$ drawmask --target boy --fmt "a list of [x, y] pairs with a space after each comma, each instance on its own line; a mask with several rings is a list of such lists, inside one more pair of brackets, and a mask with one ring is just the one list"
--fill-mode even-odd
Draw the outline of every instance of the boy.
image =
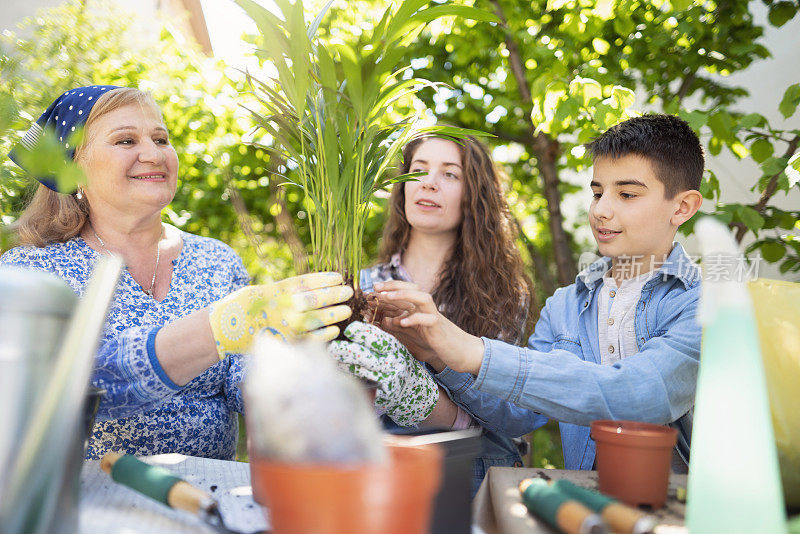
[[695, 319], [700, 290], [700, 270], [673, 239], [679, 226], [694, 215], [703, 201], [699, 190], [704, 163], [700, 141], [684, 120], [668, 115], [648, 115], [631, 119], [611, 128], [587, 146], [593, 157], [592, 201], [588, 218], [602, 257], [579, 274], [574, 284], [558, 290], [549, 298], [526, 348], [468, 335], [439, 314], [429, 295], [404, 282], [389, 282], [376, 286], [382, 300], [404, 311], [382, 324], [412, 350], [414, 356], [439, 370], [471, 373], [453, 388], [454, 399], [471, 389], [490, 393], [559, 421], [566, 469], [592, 469], [596, 449], [587, 426], [596, 419], [625, 419], [672, 425], [680, 431], [672, 468], [684, 472], [688, 463], [691, 417], [699, 361], [701, 329]]

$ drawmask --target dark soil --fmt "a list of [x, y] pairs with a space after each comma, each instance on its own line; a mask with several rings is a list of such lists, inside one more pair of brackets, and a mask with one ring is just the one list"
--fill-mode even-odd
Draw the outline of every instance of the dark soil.
[[[366, 295], [358, 288], [353, 296], [345, 304], [351, 308], [352, 314], [350, 318], [335, 324], [341, 330], [336, 340], [346, 340], [344, 333], [345, 328], [351, 323], [355, 321], [359, 321], [366, 322], [370, 324], [380, 324], [383, 315], [380, 310], [377, 300], [370, 295]], [[345, 284], [352, 285], [352, 277], [347, 277]]]

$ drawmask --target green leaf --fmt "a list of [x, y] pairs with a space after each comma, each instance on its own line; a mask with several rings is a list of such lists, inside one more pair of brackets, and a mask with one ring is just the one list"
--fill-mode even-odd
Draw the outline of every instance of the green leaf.
[[613, 26], [616, 33], [624, 38], [628, 38], [635, 28], [635, 23], [631, 19], [630, 13], [626, 12], [617, 12], [615, 17], [613, 19]]
[[736, 210], [736, 214], [739, 220], [752, 231], [755, 233], [763, 227], [765, 222], [763, 216], [750, 206], [739, 206]]
[[779, 268], [780, 274], [785, 274], [791, 270], [793, 271], [800, 267], [800, 262], [795, 258], [787, 258], [781, 265]]
[[761, 126], [766, 123], [766, 119], [761, 115], [757, 113], [751, 113], [746, 115], [739, 120], [739, 127], [749, 129], [757, 126]]
[[716, 212], [710, 215], [718, 220], [724, 224], [727, 225], [731, 223], [733, 219], [733, 213], [729, 211], [723, 211], [719, 212]]
[[633, 91], [625, 87], [615, 85], [612, 89], [612, 101], [617, 109], [621, 111], [624, 111], [635, 103], [635, 95]]
[[709, 141], [708, 147], [711, 154], [715, 156], [721, 152], [722, 147], [722, 143], [718, 137], [712, 137]]
[[772, 241], [767, 241], [760, 244], [759, 248], [764, 259], [770, 263], [774, 263], [782, 259], [786, 251], [783, 244]]
[[766, 159], [761, 165], [762, 170], [766, 176], [770, 177], [775, 175], [783, 171], [787, 164], [787, 160], [784, 158], [774, 157], [774, 156]]
[[790, 212], [782, 212], [779, 216], [778, 221], [778, 225], [780, 228], [789, 230], [793, 229], [798, 222], [794, 214]]
[[679, 112], [680, 105], [680, 101], [678, 97], [674, 98], [664, 105], [664, 113], [674, 115]]
[[569, 89], [571, 94], [576, 95], [582, 95], [583, 99], [583, 105], [588, 107], [593, 100], [599, 101], [603, 99], [602, 90], [600, 83], [593, 79], [577, 77], [570, 83]]
[[731, 115], [724, 109], [713, 114], [709, 119], [708, 124], [715, 136], [723, 140], [731, 137], [733, 133], [733, 121]]
[[763, 138], [761, 138], [754, 141], [750, 147], [750, 151], [753, 159], [758, 163], [762, 163], [773, 154], [774, 148], [771, 142]]
[[325, 6], [323, 7], [309, 26], [307, 31], [307, 35], [309, 39], [313, 39], [315, 37], [319, 27], [325, 15], [335, 0], [329, 0]]
[[779, 105], [779, 110], [785, 118], [791, 117], [795, 112], [800, 102], [800, 84], [793, 84], [787, 88]]
[[794, 17], [797, 11], [797, 8], [793, 2], [787, 1], [780, 1], [772, 3], [770, 7], [768, 18], [770, 23], [774, 26], [779, 27], [783, 25]]
[[615, 121], [617, 115], [617, 111], [609, 105], [602, 102], [595, 106], [594, 117], [593, 115], [594, 121], [601, 130], [604, 130], [611, 126]]
[[692, 0], [671, 0], [671, 4], [676, 11], [683, 11], [688, 9], [692, 4]]
[[700, 187], [700, 192], [704, 199], [705, 198], [711, 200], [719, 196], [720, 192], [720, 187], [719, 182], [715, 174], [709, 169], [707, 169], [707, 178], [702, 181]]
[[739, 159], [744, 159], [749, 153], [742, 143], [737, 140], [736, 141], [727, 143], [733, 154]]
[[689, 112], [681, 111], [679, 114], [682, 118], [688, 122], [693, 131], [698, 132], [706, 123], [708, 116], [705, 112], [697, 110]]
[[499, 17], [493, 13], [480, 9], [468, 6], [458, 5], [439, 5], [419, 12], [412, 17], [411, 20], [427, 23], [442, 17], [451, 16], [455, 16], [464, 19], [486, 22], [501, 23]]

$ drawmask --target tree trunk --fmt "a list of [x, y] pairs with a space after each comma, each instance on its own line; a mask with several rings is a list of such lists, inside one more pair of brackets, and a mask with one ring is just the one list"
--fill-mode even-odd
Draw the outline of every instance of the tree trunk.
[[520, 236], [533, 263], [534, 269], [534, 282], [536, 282], [536, 290], [546, 297], [552, 295], [558, 287], [555, 280], [552, 275], [548, 266], [539, 252], [538, 248], [534, 242], [528, 238], [524, 232], [518, 219], [512, 213], [512, 221], [519, 236]]
[[549, 227], [551, 232], [557, 271], [558, 283], [563, 286], [573, 282], [577, 273], [577, 267], [571, 250], [569, 237], [563, 226], [563, 216], [560, 209], [560, 197], [557, 161], [560, 155], [560, 147], [558, 141], [542, 133], [535, 134], [536, 128], [530, 116], [532, 105], [531, 92], [525, 77], [525, 70], [518, 47], [512, 36], [499, 0], [492, 0], [495, 12], [501, 20], [504, 31], [506, 47], [509, 53], [509, 64], [515, 78], [523, 102], [528, 106], [525, 115], [533, 142], [529, 146], [536, 157], [537, 164], [544, 186], [544, 195], [548, 205]]

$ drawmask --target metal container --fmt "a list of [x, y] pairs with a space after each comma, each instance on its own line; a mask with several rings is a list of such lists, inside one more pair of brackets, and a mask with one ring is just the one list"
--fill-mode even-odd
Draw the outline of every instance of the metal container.
[[[6, 478], [19, 454], [20, 439], [53, 370], [57, 353], [78, 298], [65, 282], [54, 275], [30, 269], [0, 266], [0, 494], [4, 493]], [[71, 496], [60, 496], [54, 512], [46, 518], [39, 518], [39, 523], [46, 526], [39, 530], [52, 530], [51, 527], [62, 526], [60, 532], [74, 531], [77, 527], [77, 481], [83, 454], [83, 441], [79, 444], [69, 444], [72, 450], [70, 464], [65, 466], [64, 489], [72, 489]]]
[[0, 485], [8, 463], [15, 455], [14, 447], [18, 445], [21, 432], [46, 382], [67, 324], [77, 301], [77, 296], [65, 282], [54, 275], [34, 270], [0, 265]]

